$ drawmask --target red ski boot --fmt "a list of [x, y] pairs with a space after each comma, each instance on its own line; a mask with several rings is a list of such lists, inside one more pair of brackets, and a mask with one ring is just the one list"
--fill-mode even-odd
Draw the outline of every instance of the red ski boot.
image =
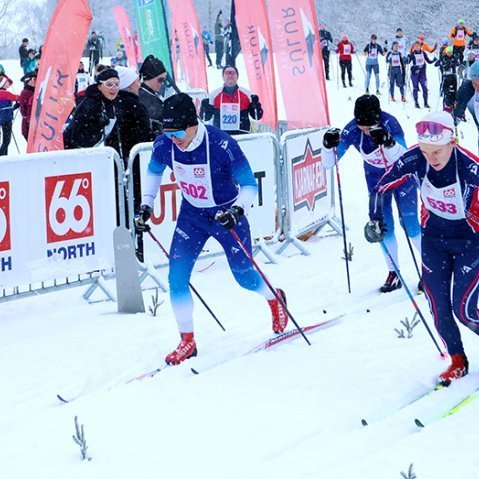
[[464, 353], [460, 354], [455, 354], [451, 356], [451, 364], [448, 369], [439, 376], [438, 384], [446, 387], [450, 385], [453, 380], [458, 379], [468, 374], [468, 360]]
[[170, 365], [177, 365], [185, 360], [197, 355], [197, 350], [195, 341], [194, 337], [194, 333], [181, 333], [181, 340], [177, 348], [172, 352], [165, 357], [165, 362]]
[[[276, 298], [272, 300], [268, 300], [272, 315], [272, 328], [274, 333], [282, 333], [286, 327], [288, 322], [288, 316], [285, 310], [279, 301]], [[283, 290], [279, 289], [276, 289], [276, 293], [281, 297], [286, 306], [286, 296]]]

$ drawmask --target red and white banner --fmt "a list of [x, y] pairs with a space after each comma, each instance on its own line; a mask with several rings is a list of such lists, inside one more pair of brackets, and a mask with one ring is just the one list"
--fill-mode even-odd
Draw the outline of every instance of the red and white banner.
[[[64, 278], [96, 270], [109, 268], [114, 265], [112, 238], [113, 231], [116, 226], [116, 206], [113, 150], [104, 148], [31, 154], [0, 162], [0, 262], [0, 288], [27, 285], [31, 283]], [[25, 205], [28, 205], [29, 216], [25, 221]]]
[[275, 0], [267, 3], [277, 69], [279, 74], [283, 99], [289, 128], [321, 127], [329, 124], [329, 115], [326, 89], [320, 48], [319, 35], [313, 0]]
[[137, 48], [135, 45], [135, 39], [130, 20], [128, 14], [123, 6], [118, 5], [113, 8], [113, 12], [115, 19], [126, 53], [128, 61], [128, 65], [133, 68], [137, 69]]
[[181, 64], [185, 66], [184, 76], [189, 88], [199, 88], [208, 92], [208, 86], [206, 70], [206, 64], [201, 31], [197, 15], [192, 0], [169, 0], [169, 5], [172, 12], [172, 26], [171, 30], [177, 32], [179, 41], [180, 48], [179, 55], [181, 60]]
[[51, 20], [42, 51], [42, 55], [35, 90], [27, 149], [28, 153], [44, 151], [63, 150], [63, 140], [62, 129], [75, 103], [74, 95], [76, 75], [92, 18], [91, 12], [87, 0], [60, 0]]
[[235, 0], [236, 12], [236, 22], [251, 92], [258, 95], [264, 111], [262, 122], [269, 125], [276, 131], [278, 118], [277, 113], [276, 88], [270, 29], [264, 0]]

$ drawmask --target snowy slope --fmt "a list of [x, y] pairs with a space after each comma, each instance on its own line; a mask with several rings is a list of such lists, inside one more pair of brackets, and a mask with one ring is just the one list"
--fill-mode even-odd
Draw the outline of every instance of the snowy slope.
[[[118, 315], [114, 303], [85, 304], [81, 288], [0, 304], [0, 477], [8, 479], [107, 478], [277, 478], [377, 479], [396, 478], [413, 463], [418, 479], [477, 479], [479, 462], [476, 449], [479, 402], [473, 402], [456, 415], [436, 422], [419, 432], [412, 420], [419, 411], [416, 405], [390, 417], [386, 414], [432, 385], [437, 374], [446, 367], [422, 325], [416, 327], [413, 339], [398, 339], [394, 330], [406, 316], [411, 319], [414, 311], [403, 289], [383, 296], [376, 291], [387, 275], [380, 248], [366, 243], [361, 232], [367, 219], [367, 194], [359, 155], [351, 150], [340, 164], [349, 240], [355, 248], [351, 265], [352, 295], [347, 293], [341, 237], [313, 238], [306, 244], [312, 256], [304, 257], [290, 247], [275, 266], [258, 261], [273, 283], [285, 289], [291, 311], [302, 326], [344, 315], [340, 323], [310, 336], [311, 348], [301, 338], [277, 349], [246, 356], [242, 355], [271, 334], [269, 312], [264, 300], [237, 287], [222, 257], [204, 272], [197, 271], [212, 261], [199, 262], [191, 280], [227, 328], [223, 333], [199, 303], [194, 316], [200, 356], [176, 368], [168, 368], [154, 378], [125, 385], [127, 379], [160, 366], [164, 357], [178, 342], [176, 327], [166, 294], [155, 318], [147, 314]], [[362, 72], [355, 64], [355, 89], [337, 89], [334, 77], [328, 87], [332, 125], [342, 127], [352, 117], [353, 101], [362, 91]], [[398, 116], [410, 144], [414, 141], [414, 123], [425, 111], [418, 112], [411, 105], [387, 104], [386, 88], [382, 88], [384, 109]], [[401, 269], [413, 292], [418, 280], [403, 235], [399, 232]], [[472, 368], [469, 383], [478, 379], [479, 370], [478, 337], [461, 328]], [[91, 462], [81, 462], [79, 448], [72, 442], [75, 415], [84, 426]], [[476, 152], [477, 133], [471, 122], [461, 126], [465, 138], [460, 142]], [[436, 105], [438, 74], [429, 67], [430, 105]], [[208, 69], [212, 89], [221, 84], [220, 71]], [[430, 322], [426, 300], [422, 295], [416, 300]], [[77, 400], [61, 406], [57, 394]], [[144, 293], [146, 305], [151, 303], [151, 290]], [[426, 404], [432, 411], [440, 396]], [[9, 74], [16, 62], [4, 62]], [[245, 70], [240, 75], [241, 84], [247, 86]], [[367, 428], [361, 427], [361, 418], [371, 421]], [[196, 376], [190, 372], [191, 365], [201, 372]], [[165, 269], [158, 273], [166, 280]]]

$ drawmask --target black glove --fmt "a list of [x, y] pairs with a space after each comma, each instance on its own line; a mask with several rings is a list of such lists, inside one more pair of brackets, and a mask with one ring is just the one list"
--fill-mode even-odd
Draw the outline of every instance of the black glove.
[[364, 231], [365, 237], [367, 241], [371, 243], [375, 243], [383, 241], [385, 232], [387, 231], [382, 220], [370, 220], [365, 226]]
[[12, 112], [13, 111], [14, 111], [20, 107], [20, 105], [17, 101], [16, 103], [14, 103]]
[[222, 14], [223, 13], [221, 9], [218, 14], [219, 15], [217, 16], [222, 15]]
[[244, 211], [242, 207], [235, 205], [233, 205], [230, 209], [226, 210], [220, 211], [216, 214], [215, 219], [217, 219], [221, 225], [228, 229], [234, 228], [238, 221], [240, 217], [244, 215]]
[[139, 212], [135, 216], [134, 222], [135, 224], [135, 229], [137, 233], [142, 233], [150, 231], [150, 226], [146, 223], [150, 218], [153, 211], [151, 207], [147, 205], [141, 205]]
[[325, 133], [323, 137], [323, 145], [324, 147], [329, 149], [331, 148], [335, 148], [339, 145], [340, 139], [341, 130], [337, 128], [332, 128], [325, 132]]
[[381, 145], [389, 148], [395, 145], [396, 143], [394, 139], [386, 129], [380, 126], [377, 126], [370, 129], [369, 133], [373, 140], [378, 146]]
[[209, 109], [209, 100], [210, 99], [206, 98], [201, 101], [200, 112], [200, 118], [205, 121], [207, 113]]

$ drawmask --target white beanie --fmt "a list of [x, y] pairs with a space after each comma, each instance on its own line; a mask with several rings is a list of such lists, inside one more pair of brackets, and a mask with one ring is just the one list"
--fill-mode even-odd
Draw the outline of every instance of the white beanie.
[[121, 90], [128, 88], [132, 84], [139, 78], [139, 76], [135, 69], [121, 66], [116, 66], [115, 69], [118, 73], [119, 77], [119, 85]]
[[437, 135], [433, 135], [427, 130], [422, 134], [418, 134], [418, 142], [433, 145], [445, 145], [450, 143], [455, 137], [455, 124], [452, 115], [444, 111], [434, 111], [436, 112], [431, 112], [425, 115], [418, 123], [426, 122], [439, 124], [447, 128]]

